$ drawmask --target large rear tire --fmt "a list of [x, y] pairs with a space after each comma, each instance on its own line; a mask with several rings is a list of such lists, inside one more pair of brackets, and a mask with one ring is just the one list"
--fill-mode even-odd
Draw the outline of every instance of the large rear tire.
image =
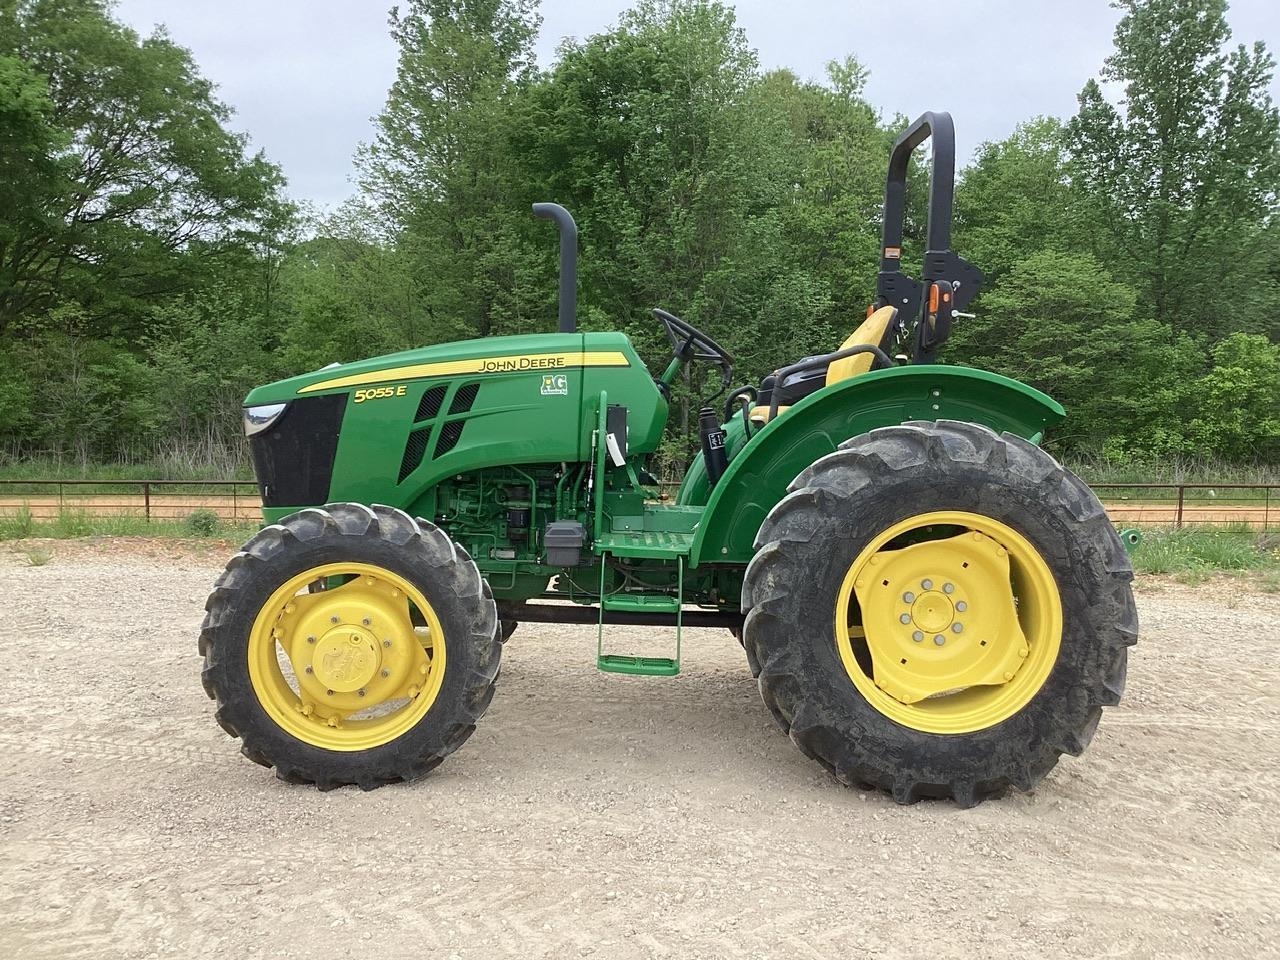
[[851, 440], [804, 471], [764, 521], [744, 580], [745, 642], [766, 705], [796, 745], [846, 783], [883, 788], [902, 804], [926, 797], [951, 797], [966, 807], [1013, 786], [1029, 791], [1065, 753], [1080, 754], [1098, 725], [1102, 707], [1118, 703], [1124, 688], [1127, 649], [1138, 636], [1129, 560], [1099, 501], [1085, 484], [1032, 443], [973, 424], [943, 421], [879, 429]]
[[488, 587], [471, 558], [434, 525], [388, 507], [341, 503], [299, 512], [257, 533], [230, 562], [208, 599], [199, 645], [205, 664], [202, 677], [206, 692], [217, 702], [216, 720], [231, 736], [242, 739], [241, 753], [290, 782], [312, 783], [323, 790], [353, 783], [365, 789], [424, 776], [469, 737], [492, 698], [500, 657], [496, 609]]

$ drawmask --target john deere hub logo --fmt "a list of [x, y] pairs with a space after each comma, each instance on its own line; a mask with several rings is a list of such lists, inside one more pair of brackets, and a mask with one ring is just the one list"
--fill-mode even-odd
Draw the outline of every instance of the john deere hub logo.
[[547, 374], [542, 376], [541, 394], [545, 396], [550, 395], [568, 395], [567, 374]]

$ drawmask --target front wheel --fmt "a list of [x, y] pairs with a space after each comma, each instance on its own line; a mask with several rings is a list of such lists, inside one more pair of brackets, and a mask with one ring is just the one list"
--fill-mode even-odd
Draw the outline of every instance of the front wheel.
[[492, 697], [500, 656], [496, 610], [487, 585], [468, 555], [438, 528], [389, 507], [333, 503], [323, 509], [306, 509], [260, 531], [233, 557], [210, 596], [200, 639], [205, 690], [217, 703], [216, 719], [228, 733], [242, 740], [242, 753], [288, 781], [312, 783], [323, 789], [354, 783], [366, 789], [423, 776], [468, 738]]
[[1080, 754], [1092, 735], [1104, 706], [1118, 703], [1124, 687], [1127, 647], [1136, 641], [1137, 624], [1128, 558], [1093, 491], [1034, 444], [972, 424], [944, 421], [880, 429], [849, 441], [801, 474], [761, 527], [744, 583], [745, 647], [759, 670], [760, 694], [795, 744], [847, 782], [889, 789], [898, 802], [948, 795], [967, 807], [1012, 785], [1028, 791], [1065, 753]]

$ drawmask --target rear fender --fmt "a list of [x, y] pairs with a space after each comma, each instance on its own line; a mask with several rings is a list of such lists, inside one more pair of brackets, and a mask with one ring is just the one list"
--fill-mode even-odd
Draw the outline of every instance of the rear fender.
[[836, 450], [841, 442], [874, 429], [910, 421], [947, 419], [974, 422], [1039, 443], [1045, 431], [1065, 418], [1065, 409], [1049, 396], [1018, 381], [985, 371], [950, 365], [913, 365], [869, 372], [831, 385], [801, 400], [750, 438], [712, 491], [692, 546], [690, 567], [708, 563], [746, 563], [754, 553], [754, 539], [766, 515], [785, 494], [791, 481], [812, 462]]

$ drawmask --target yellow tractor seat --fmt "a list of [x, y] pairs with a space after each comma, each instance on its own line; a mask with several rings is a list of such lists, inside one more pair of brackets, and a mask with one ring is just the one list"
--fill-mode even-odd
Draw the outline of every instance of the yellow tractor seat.
[[[762, 424], [770, 422], [770, 407], [767, 405], [757, 405], [751, 409], [748, 416], [751, 421]], [[785, 405], [778, 408], [777, 415], [780, 416], [790, 409], [790, 405]]]
[[[891, 347], [898, 311], [896, 307], [886, 306], [873, 311], [843, 343], [837, 352], [861, 345], [875, 346], [887, 353]], [[869, 371], [874, 361], [874, 355], [866, 352], [835, 360], [828, 366], [825, 381], [826, 387]]]
[[[803, 367], [779, 380], [789, 367], [773, 373], [762, 381], [756, 405], [748, 415], [753, 422], [768, 423], [769, 411], [777, 392], [778, 415], [787, 410], [790, 405], [823, 388], [866, 372], [872, 368], [875, 358], [873, 353], [863, 352], [822, 365], [826, 354], [805, 358], [792, 367]], [[897, 331], [898, 310], [890, 305], [870, 312], [867, 317], [844, 342], [836, 353], [861, 345], [874, 346], [887, 353], [892, 347]]]

